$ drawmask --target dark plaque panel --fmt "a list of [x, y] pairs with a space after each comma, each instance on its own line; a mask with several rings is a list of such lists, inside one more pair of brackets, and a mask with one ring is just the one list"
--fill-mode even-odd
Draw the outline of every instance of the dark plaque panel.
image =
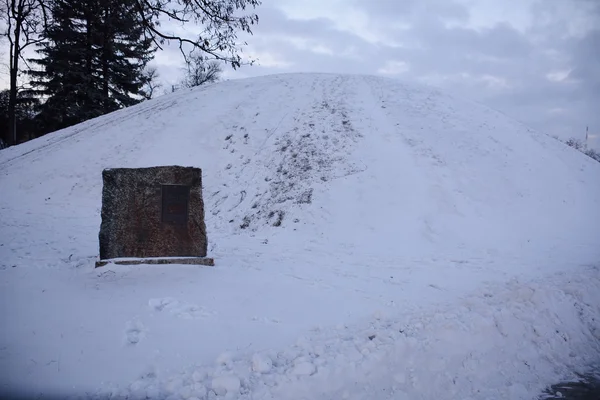
[[161, 221], [164, 223], [182, 224], [187, 224], [188, 218], [190, 187], [185, 185], [162, 185], [162, 206]]

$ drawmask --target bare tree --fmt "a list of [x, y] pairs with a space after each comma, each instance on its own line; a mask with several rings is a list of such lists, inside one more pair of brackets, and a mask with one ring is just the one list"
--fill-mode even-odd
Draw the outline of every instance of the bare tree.
[[[569, 146], [581, 152], [595, 160], [600, 162], [600, 152], [597, 151], [591, 148], [588, 148], [587, 144], [578, 139], [574, 138], [571, 138], [564, 142]], [[587, 138], [587, 132], [586, 134], [586, 140]]]
[[[0, 60], [2, 60], [2, 62], [0, 62], [0, 74], [8, 76], [9, 74], [9, 67], [8, 63], [4, 61], [6, 56], [5, 45], [6, 37], [4, 34], [0, 34]], [[2, 32], [3, 33], [5, 29], [4, 26], [0, 26], [0, 32]], [[0, 6], [0, 10], [2, 10], [4, 6]]]
[[147, 100], [152, 99], [157, 90], [163, 86], [158, 80], [159, 78], [159, 74], [156, 67], [150, 67], [146, 69], [144, 77], [145, 82], [144, 87], [142, 91], [142, 96]]
[[211, 83], [218, 81], [223, 70], [221, 64], [215, 60], [206, 61], [203, 56], [196, 54], [189, 56], [188, 60], [186, 74], [182, 83], [182, 86], [190, 88], [202, 85], [202, 84]]
[[17, 144], [16, 111], [19, 90], [18, 81], [20, 66], [20, 60], [27, 65], [27, 62], [24, 57], [24, 51], [29, 47], [42, 41], [39, 35], [47, 19], [47, 13], [46, 0], [2, 0], [0, 15], [5, 25], [2, 35], [9, 41], [9, 76], [10, 86], [9, 105], [8, 109], [9, 127], [7, 141], [10, 144]]
[[20, 65], [20, 61], [26, 64], [28, 63], [24, 57], [24, 52], [28, 47], [41, 42], [40, 34], [47, 20], [47, 7], [46, 0], [1, 0], [0, 18], [2, 19], [5, 25], [4, 30], [1, 34], [9, 41], [9, 62], [10, 90], [8, 111], [9, 125], [7, 143], [13, 145], [17, 143], [16, 114], [16, 109], [18, 98], [18, 80]]
[[[255, 60], [243, 62], [240, 54], [241, 50], [237, 35], [239, 31], [252, 34], [251, 26], [258, 23], [258, 16], [252, 13], [239, 16], [239, 10], [243, 11], [250, 7], [255, 8], [261, 4], [261, 0], [135, 0], [146, 29], [146, 34], [153, 39], [160, 50], [165, 42], [176, 42], [187, 63], [188, 56], [195, 52], [202, 53], [211, 58], [223, 61], [230, 65], [235, 69], [243, 64], [253, 64]], [[158, 19], [165, 19], [171, 23], [185, 24], [191, 22], [199, 26], [202, 31], [195, 37], [175, 34], [163, 29], [159, 23]]]

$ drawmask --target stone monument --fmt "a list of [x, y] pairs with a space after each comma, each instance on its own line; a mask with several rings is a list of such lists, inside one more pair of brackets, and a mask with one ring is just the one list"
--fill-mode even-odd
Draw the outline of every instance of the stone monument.
[[207, 240], [202, 191], [202, 172], [199, 168], [176, 166], [159, 166], [143, 168], [124, 168], [106, 169], [102, 172], [103, 184], [101, 216], [102, 220], [99, 234], [100, 258], [95, 267], [100, 267], [109, 263], [124, 264], [183, 264], [214, 265], [214, 260], [207, 257]]

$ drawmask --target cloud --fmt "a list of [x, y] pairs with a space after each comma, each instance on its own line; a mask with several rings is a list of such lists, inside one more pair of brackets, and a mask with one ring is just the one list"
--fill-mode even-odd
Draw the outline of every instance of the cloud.
[[332, 0], [307, 0], [301, 3], [294, 0], [265, 0], [257, 10], [260, 20], [252, 36], [241, 35], [240, 40], [250, 43], [243, 53], [258, 57], [258, 64], [235, 71], [228, 70], [225, 75], [230, 78], [252, 76], [283, 72], [328, 72], [376, 74], [423, 82], [487, 104], [539, 130], [565, 138], [582, 130], [588, 125], [600, 132], [600, 118], [596, 110], [600, 99], [600, 2], [593, 0], [525, 0], [510, 3], [493, 0]]
[[377, 72], [384, 75], [398, 75], [403, 74], [411, 70], [409, 64], [403, 61], [387, 61], [384, 66], [378, 69]]

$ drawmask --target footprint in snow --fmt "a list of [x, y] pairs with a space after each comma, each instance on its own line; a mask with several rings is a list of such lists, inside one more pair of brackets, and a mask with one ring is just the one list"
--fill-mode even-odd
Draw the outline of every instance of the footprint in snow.
[[148, 304], [150, 308], [157, 312], [161, 312], [166, 311], [180, 318], [187, 319], [194, 319], [212, 317], [215, 313], [207, 310], [203, 307], [197, 305], [186, 303], [170, 297], [150, 299]]
[[145, 335], [145, 329], [143, 324], [139, 320], [135, 319], [134, 320], [128, 321], [126, 325], [125, 336], [125, 340], [127, 345], [135, 345], [140, 342], [140, 341]]
[[258, 322], [268, 324], [278, 324], [282, 322], [281, 320], [277, 319], [270, 318], [266, 317], [259, 317], [255, 316], [249, 319], [254, 322]]

